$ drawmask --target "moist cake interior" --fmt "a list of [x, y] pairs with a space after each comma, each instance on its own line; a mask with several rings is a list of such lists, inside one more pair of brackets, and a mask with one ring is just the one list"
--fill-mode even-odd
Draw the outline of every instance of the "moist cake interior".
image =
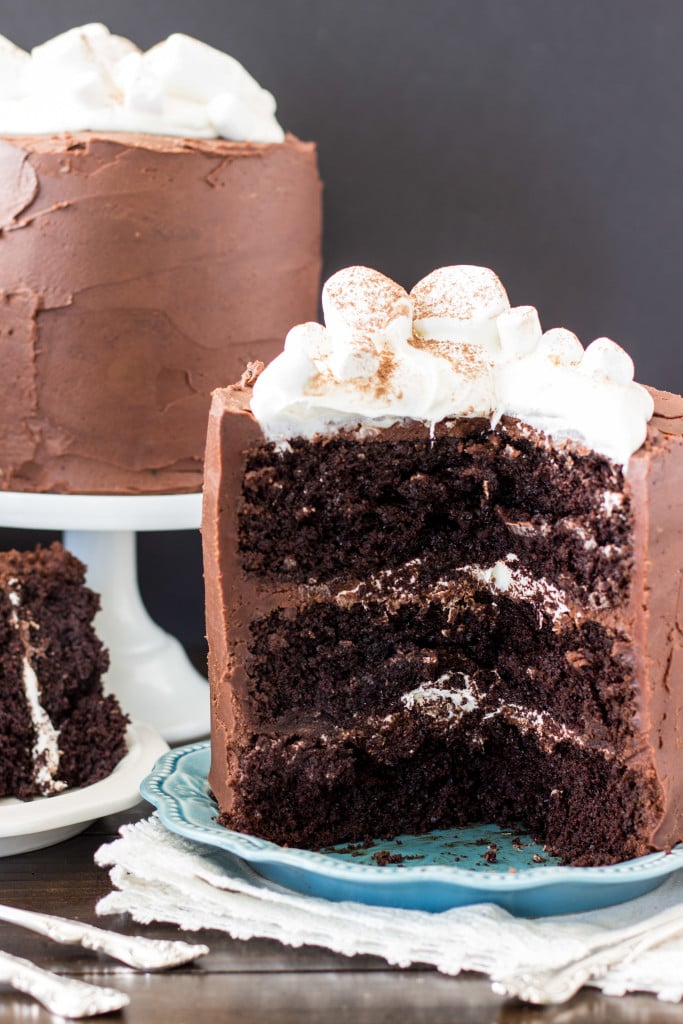
[[663, 810], [659, 782], [638, 739], [635, 665], [624, 623], [633, 558], [633, 516], [621, 466], [577, 445], [556, 444], [519, 421], [505, 418], [493, 431], [486, 420], [455, 420], [430, 431], [418, 423], [282, 444], [254, 443], [247, 453], [238, 521], [238, 550], [244, 575], [262, 596], [262, 612], [251, 620], [244, 654], [245, 692], [232, 705], [238, 726], [227, 752], [232, 805], [220, 818], [222, 824], [282, 843], [313, 846], [455, 826], [469, 822], [522, 823], [535, 837], [573, 864], [610, 863], [647, 852], [643, 837], [653, 833]]
[[108, 655], [91, 624], [99, 606], [99, 597], [84, 586], [85, 566], [57, 543], [48, 548], [27, 552], [10, 551], [0, 555], [0, 797], [14, 796], [20, 799], [52, 795], [63, 790], [92, 783], [108, 776], [126, 752], [125, 739], [127, 719], [114, 696], [103, 694], [101, 679], [109, 664]]

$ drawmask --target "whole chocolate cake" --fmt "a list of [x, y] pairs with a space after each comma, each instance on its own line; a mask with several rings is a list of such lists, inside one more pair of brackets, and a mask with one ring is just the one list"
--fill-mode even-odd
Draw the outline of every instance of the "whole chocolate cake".
[[114, 696], [103, 694], [101, 678], [108, 666], [108, 657], [91, 624], [99, 606], [98, 596], [84, 586], [84, 566], [57, 543], [49, 548], [26, 552], [13, 551], [0, 553], [0, 675], [3, 683], [0, 698], [0, 797], [13, 796], [23, 800], [93, 783], [109, 775], [126, 751], [125, 736], [127, 719]]
[[633, 384], [633, 362], [616, 343], [600, 338], [586, 348], [564, 328], [543, 332], [533, 307], [512, 308], [497, 277], [481, 267], [448, 267], [432, 273], [409, 294], [374, 270], [349, 268], [329, 280], [322, 295], [327, 327], [307, 323], [288, 333], [284, 352], [266, 369], [252, 366], [239, 385], [214, 393], [207, 445], [203, 528], [212, 713], [211, 782], [224, 825], [283, 843], [310, 847], [476, 822], [521, 823], [554, 854], [577, 866], [612, 863], [670, 846], [683, 838], [681, 688], [683, 629], [683, 399]]
[[246, 361], [275, 356], [287, 328], [317, 311], [320, 267], [321, 191], [314, 145], [284, 134], [274, 117], [275, 102], [233, 58], [179, 34], [145, 53], [101, 26], [91, 25], [64, 34], [26, 54], [0, 38], [0, 57], [14, 73], [0, 84], [0, 489], [100, 493], [158, 493], [200, 490], [210, 390], [241, 373]]

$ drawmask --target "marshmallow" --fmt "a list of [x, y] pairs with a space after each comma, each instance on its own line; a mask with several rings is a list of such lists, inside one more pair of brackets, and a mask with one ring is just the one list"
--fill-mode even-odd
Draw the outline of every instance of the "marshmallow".
[[410, 298], [403, 288], [379, 272], [365, 267], [357, 266], [341, 270], [328, 279], [323, 289], [322, 302], [325, 324], [331, 332], [340, 336], [362, 333], [372, 335], [389, 336], [406, 340], [412, 335], [412, 304]]
[[[536, 308], [529, 306], [510, 308], [504, 289], [491, 270], [469, 267], [440, 268], [414, 288], [410, 295], [379, 272], [363, 267], [350, 267], [334, 275], [323, 288], [323, 306], [327, 327], [308, 323], [289, 331], [283, 352], [256, 381], [252, 410], [269, 439], [279, 441], [295, 436], [314, 437], [365, 424], [383, 427], [407, 418], [431, 424], [453, 417], [490, 417], [493, 425], [504, 415], [513, 416], [559, 441], [577, 442], [623, 465], [644, 441], [654, 405], [650, 393], [632, 381], [632, 361], [612, 340], [598, 339], [584, 351], [578, 337], [562, 327], [542, 333]], [[504, 570], [495, 584], [504, 589]], [[415, 308], [415, 320], [411, 325], [411, 303]]]
[[156, 79], [161, 82], [166, 94], [203, 104], [207, 103], [215, 96], [225, 92], [244, 97], [261, 92], [261, 87], [237, 60], [207, 44], [181, 33], [175, 33], [146, 52], [144, 58], [146, 66]]
[[542, 336], [542, 331], [537, 310], [532, 306], [518, 306], [505, 311], [496, 319], [500, 342], [504, 356], [510, 357], [527, 355], [535, 350]]
[[20, 97], [25, 87], [24, 80], [30, 65], [30, 57], [28, 53], [16, 46], [5, 37], [0, 35], [0, 100], [10, 100]]
[[94, 108], [104, 106], [115, 97], [116, 90], [113, 75], [116, 63], [138, 50], [133, 43], [116, 36], [112, 36], [103, 24], [94, 23], [67, 31], [32, 49], [28, 78], [30, 91], [38, 94], [45, 89], [45, 97], [51, 102], [55, 95], [47, 90], [65, 93], [78, 103]]
[[303, 353], [308, 359], [317, 362], [326, 358], [329, 348], [329, 343], [326, 330], [321, 324], [314, 322], [307, 322], [291, 328], [285, 339], [284, 348], [285, 352]]
[[359, 378], [369, 379], [375, 377], [379, 368], [380, 359], [372, 340], [366, 336], [359, 334], [344, 335], [336, 339], [327, 360], [327, 364], [337, 380], [344, 381]]
[[284, 141], [284, 131], [270, 116], [264, 116], [250, 106], [241, 97], [227, 93], [221, 93], [210, 100], [207, 106], [208, 119], [218, 135], [238, 141], [248, 141], [255, 133], [263, 143]]
[[410, 292], [415, 305], [414, 330], [417, 337], [430, 340], [475, 343], [492, 352], [499, 350], [499, 344], [496, 318], [510, 306], [506, 292], [497, 276], [488, 268], [464, 265], [439, 268], [420, 281]]
[[633, 361], [626, 351], [609, 338], [601, 337], [592, 342], [585, 350], [581, 363], [580, 368], [583, 373], [600, 376], [619, 384], [627, 384], [633, 380], [635, 371]]
[[0, 134], [37, 134], [80, 130], [145, 132], [205, 138], [223, 137], [241, 141], [276, 143], [284, 141], [284, 132], [275, 118], [275, 101], [234, 58], [187, 36], [176, 33], [144, 54], [128, 40], [110, 33], [104, 25], [94, 23], [70, 30], [34, 48], [29, 56], [0, 36]]
[[[466, 417], [479, 416], [485, 418], [492, 416], [496, 409], [496, 394], [491, 362], [482, 353], [478, 346], [455, 346], [445, 358], [435, 357], [428, 348], [422, 350], [422, 354], [430, 360], [433, 385], [431, 397], [425, 404], [429, 414], [424, 419], [431, 423], [455, 416]], [[424, 367], [423, 375], [428, 376]]]
[[581, 362], [584, 352], [583, 346], [577, 336], [567, 328], [553, 328], [543, 334], [538, 347], [539, 354], [559, 365], [572, 366], [577, 365]]
[[114, 69], [113, 74], [114, 82], [123, 94], [125, 107], [133, 111], [156, 116], [164, 116], [165, 98], [162, 84], [151, 75], [143, 62], [141, 53], [132, 53], [123, 58]]
[[37, 94], [44, 89], [48, 105], [53, 102], [57, 90], [63, 93], [68, 103], [90, 107], [106, 106], [110, 89], [112, 85], [104, 60], [98, 59], [98, 42], [101, 36], [99, 25], [87, 25], [64, 33], [32, 50], [27, 83], [30, 91]]

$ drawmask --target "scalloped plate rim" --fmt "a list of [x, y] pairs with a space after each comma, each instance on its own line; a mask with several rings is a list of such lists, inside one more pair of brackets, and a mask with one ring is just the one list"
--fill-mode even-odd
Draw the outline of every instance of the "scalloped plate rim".
[[[205, 740], [170, 750], [158, 759], [149, 775], [142, 781], [140, 789], [144, 798], [154, 805], [164, 826], [186, 837], [230, 852], [248, 863], [261, 864], [275, 863], [314, 873], [320, 877], [346, 879], [350, 876], [382, 885], [410, 885], [417, 881], [449, 883], [469, 889], [496, 891], [539, 889], [570, 881], [587, 885], [623, 884], [637, 879], [645, 881], [663, 877], [683, 867], [683, 843], [677, 845], [670, 853], [656, 852], [618, 864], [593, 867], [577, 867], [552, 865], [517, 870], [513, 873], [485, 873], [455, 866], [441, 865], [379, 866], [339, 861], [319, 852], [296, 848], [285, 848], [264, 839], [226, 829], [218, 824], [213, 828], [191, 822], [179, 815], [177, 797], [170, 798], [163, 788], [164, 781], [176, 774], [181, 763], [190, 756], [209, 747], [211, 741]], [[171, 812], [171, 807], [176, 809], [175, 817]]]

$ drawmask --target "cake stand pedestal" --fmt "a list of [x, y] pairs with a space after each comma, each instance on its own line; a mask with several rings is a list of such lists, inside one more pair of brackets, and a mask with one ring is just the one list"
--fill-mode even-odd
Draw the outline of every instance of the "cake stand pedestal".
[[12, 528], [62, 530], [64, 546], [87, 565], [87, 584], [101, 595], [101, 609], [94, 624], [100, 637], [109, 650], [111, 664], [105, 680], [106, 687], [118, 697], [124, 710], [136, 721], [149, 723], [170, 743], [186, 742], [209, 734], [209, 693], [206, 679], [192, 667], [180, 643], [151, 620], [143, 604], [137, 583], [136, 532], [198, 529], [201, 519], [201, 494], [125, 496], [71, 495], [0, 492], [0, 526]]

